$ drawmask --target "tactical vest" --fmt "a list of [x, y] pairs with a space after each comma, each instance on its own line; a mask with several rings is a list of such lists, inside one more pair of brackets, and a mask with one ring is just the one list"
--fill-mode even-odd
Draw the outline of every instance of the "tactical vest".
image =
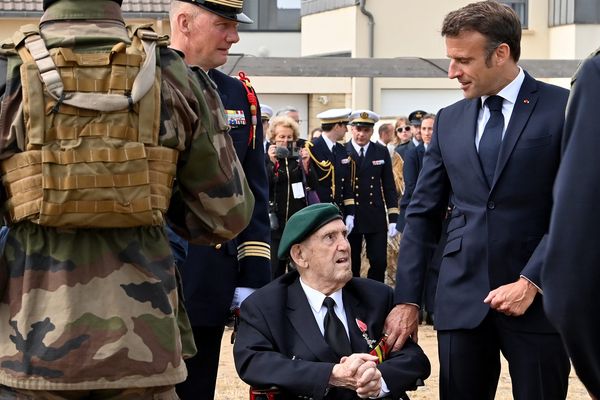
[[11, 224], [28, 219], [43, 226], [82, 228], [110, 228], [161, 225], [169, 203], [175, 175], [178, 151], [159, 145], [161, 73], [156, 61], [157, 45], [166, 45], [166, 41], [146, 26], [129, 29], [131, 44], [118, 43], [108, 52], [85, 53], [66, 48], [47, 49], [35, 25], [23, 26], [13, 37], [14, 46], [22, 61], [20, 69], [23, 99], [22, 104], [27, 143], [25, 150], [1, 162], [2, 180], [8, 196], [7, 209]]

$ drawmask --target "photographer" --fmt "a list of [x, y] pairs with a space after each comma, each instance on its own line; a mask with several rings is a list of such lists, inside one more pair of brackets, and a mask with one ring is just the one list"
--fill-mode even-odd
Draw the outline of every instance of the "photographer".
[[299, 126], [292, 118], [285, 116], [280, 116], [272, 119], [268, 135], [269, 140], [271, 144], [268, 148], [266, 166], [269, 179], [269, 190], [271, 229], [271, 269], [273, 279], [286, 272], [286, 261], [278, 259], [277, 253], [282, 232], [289, 217], [296, 212], [308, 205], [309, 191], [314, 185], [315, 178], [307, 174], [309, 158], [308, 153], [304, 147], [304, 140], [299, 140]]

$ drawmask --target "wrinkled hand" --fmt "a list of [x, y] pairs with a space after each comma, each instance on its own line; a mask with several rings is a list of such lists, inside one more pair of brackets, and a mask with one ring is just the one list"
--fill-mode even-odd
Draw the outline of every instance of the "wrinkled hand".
[[396, 223], [389, 223], [388, 226], [388, 237], [392, 238], [396, 236], [398, 233], [397, 229], [396, 228]]
[[[329, 384], [333, 386], [346, 388], [356, 390], [359, 386], [360, 379], [367, 373], [370, 368], [376, 368], [375, 362], [378, 357], [365, 353], [355, 353], [346, 357], [342, 357], [340, 363], [335, 365], [329, 379]], [[369, 375], [368, 373], [365, 379], [369, 382], [367, 378]]]
[[[371, 363], [374, 365], [369, 365], [361, 375], [358, 381], [358, 386], [356, 390], [357, 395], [361, 398], [377, 397], [380, 395], [382, 384], [382, 377], [381, 372], [377, 368], [375, 363]], [[362, 365], [366, 365], [366, 363]]]
[[518, 316], [523, 315], [532, 303], [537, 293], [537, 288], [526, 279], [521, 277], [519, 280], [513, 283], [501, 286], [491, 291], [483, 302], [489, 304], [491, 308], [503, 313], [508, 316]]
[[416, 305], [408, 304], [399, 304], [392, 309], [386, 319], [384, 327], [384, 331], [387, 335], [386, 342], [389, 346], [392, 346], [392, 351], [396, 351], [402, 348], [407, 339], [411, 336], [415, 343], [418, 342], [418, 319], [419, 309]]
[[354, 226], [354, 216], [352, 215], [348, 215], [345, 220], [345, 224], [347, 228], [348, 234], [350, 234]]

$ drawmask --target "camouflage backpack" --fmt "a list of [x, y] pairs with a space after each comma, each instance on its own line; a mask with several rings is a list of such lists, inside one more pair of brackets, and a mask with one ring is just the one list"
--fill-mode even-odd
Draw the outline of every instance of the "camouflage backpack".
[[[68, 47], [47, 48], [35, 25], [26, 25], [16, 32], [11, 41], [2, 44], [9, 63], [19, 63], [23, 97], [22, 104], [23, 126], [17, 127], [26, 133], [26, 143], [20, 143], [24, 150], [1, 162], [3, 181], [7, 194], [8, 223], [28, 220], [46, 226], [84, 228], [92, 227], [101, 228], [161, 225], [169, 205], [174, 182], [179, 150], [159, 145], [161, 94], [161, 70], [157, 59], [158, 47], [168, 45], [167, 38], [158, 36], [146, 25], [128, 28], [131, 44], [118, 43], [108, 52], [77, 52]], [[226, 168], [216, 168], [210, 182], [215, 187], [227, 184], [235, 174], [234, 149], [218, 137], [211, 137], [215, 160], [229, 162]], [[211, 240], [219, 239], [214, 214], [223, 214], [222, 210], [205, 209], [206, 230], [210, 232]], [[222, 113], [213, 112], [206, 116], [221, 134], [228, 131]], [[208, 106], [223, 110], [216, 91], [203, 90]], [[230, 239], [232, 235], [224, 231], [221, 240]]]

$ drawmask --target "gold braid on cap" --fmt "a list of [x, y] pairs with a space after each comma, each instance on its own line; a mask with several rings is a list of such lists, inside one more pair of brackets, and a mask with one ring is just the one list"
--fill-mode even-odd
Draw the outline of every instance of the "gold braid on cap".
[[330, 160], [323, 160], [321, 161], [317, 159], [309, 148], [315, 145], [311, 142], [306, 140], [304, 148], [308, 151], [310, 157], [321, 170], [327, 174], [317, 180], [321, 181], [325, 179], [331, 174], [331, 179], [332, 185], [331, 183], [332, 197], [335, 201], [335, 169]]

